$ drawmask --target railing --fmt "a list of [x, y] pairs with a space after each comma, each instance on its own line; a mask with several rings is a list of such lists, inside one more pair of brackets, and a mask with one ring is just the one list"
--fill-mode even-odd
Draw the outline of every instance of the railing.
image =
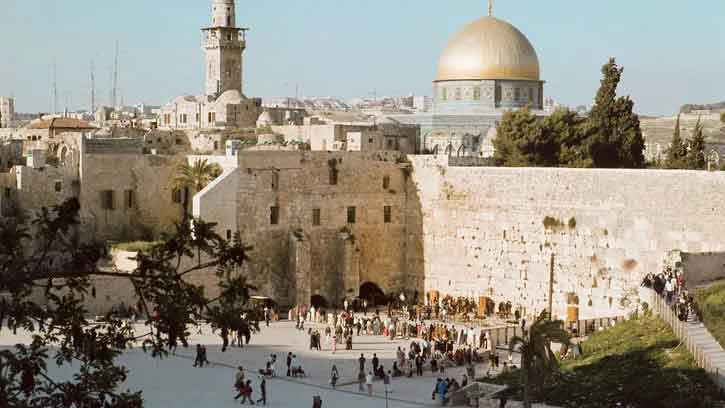
[[[687, 328], [687, 323], [680, 320], [675, 312], [666, 302], [664, 298], [651, 291], [651, 303], [653, 312], [662, 318], [672, 329], [675, 335], [681, 340], [693, 357], [698, 367], [704, 369], [712, 379], [721, 389], [725, 388], [725, 374], [719, 371], [720, 368], [713, 362], [712, 349], [707, 350], [707, 344], [702, 344], [691, 337]], [[722, 348], [718, 343], [719, 351], [722, 352]], [[709, 333], [706, 328], [705, 332]]]

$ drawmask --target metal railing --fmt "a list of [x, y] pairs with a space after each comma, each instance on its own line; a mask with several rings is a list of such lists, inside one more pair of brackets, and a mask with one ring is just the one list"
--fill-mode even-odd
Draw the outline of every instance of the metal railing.
[[[722, 348], [718, 343], [718, 349], [713, 350], [690, 336], [688, 329], [688, 323], [680, 320], [676, 313], [664, 298], [651, 291], [651, 303], [653, 312], [665, 321], [672, 329], [676, 337], [679, 338], [693, 357], [698, 367], [704, 369], [712, 379], [721, 389], [725, 388], [725, 373], [720, 372], [718, 367], [714, 362], [713, 352], [723, 352]], [[707, 333], [710, 331], [704, 328]]]

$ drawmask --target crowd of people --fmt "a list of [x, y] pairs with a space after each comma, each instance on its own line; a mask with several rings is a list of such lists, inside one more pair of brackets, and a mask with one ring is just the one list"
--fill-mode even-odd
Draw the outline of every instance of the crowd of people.
[[701, 320], [694, 298], [689, 292], [685, 284], [685, 280], [682, 271], [674, 271], [668, 266], [662, 273], [656, 274], [647, 274], [643, 280], [641, 286], [652, 289], [660, 296], [664, 298], [666, 303], [674, 310], [680, 321], [687, 321], [692, 316]]

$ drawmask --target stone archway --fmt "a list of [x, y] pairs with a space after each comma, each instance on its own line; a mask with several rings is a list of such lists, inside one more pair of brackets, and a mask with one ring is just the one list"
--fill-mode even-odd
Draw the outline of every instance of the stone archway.
[[376, 283], [370, 282], [365, 282], [360, 286], [359, 293], [359, 298], [368, 301], [368, 306], [385, 305], [387, 302], [387, 298], [384, 292]]
[[319, 309], [323, 309], [328, 307], [328, 303], [327, 299], [323, 296], [318, 294], [319, 295], [315, 295], [311, 296], [310, 301], [311, 306], [312, 306], [319, 310]]

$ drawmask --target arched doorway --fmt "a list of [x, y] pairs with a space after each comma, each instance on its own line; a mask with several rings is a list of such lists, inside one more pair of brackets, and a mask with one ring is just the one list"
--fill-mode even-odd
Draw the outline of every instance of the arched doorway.
[[367, 300], [369, 306], [385, 305], [387, 299], [385, 294], [382, 290], [377, 284], [370, 282], [365, 282], [360, 286], [359, 295], [360, 299]]
[[327, 299], [320, 295], [313, 295], [310, 300], [310, 304], [317, 309], [323, 309], [328, 307], [328, 304]]

